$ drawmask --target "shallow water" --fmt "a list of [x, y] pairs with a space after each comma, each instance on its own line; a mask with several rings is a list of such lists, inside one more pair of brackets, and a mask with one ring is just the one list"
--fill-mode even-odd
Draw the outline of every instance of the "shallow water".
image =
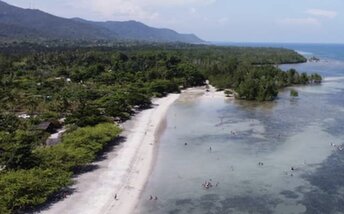
[[[143, 198], [136, 213], [206, 214], [211, 213], [305, 213], [313, 214], [320, 213], [344, 213], [344, 152], [338, 149], [344, 142], [344, 78], [333, 78], [319, 86], [296, 87], [300, 95], [297, 99], [289, 97], [289, 88], [279, 93], [279, 99], [273, 102], [261, 103], [238, 101], [225, 101], [220, 98], [198, 99], [188, 102], [179, 101], [172, 106], [167, 116], [167, 129], [162, 135], [156, 164], [144, 192]], [[307, 63], [299, 66], [299, 70], [317, 69], [326, 75], [326, 71], [322, 70], [323, 64]], [[344, 76], [340, 66], [328, 72], [328, 76]], [[214, 186], [208, 189], [201, 187], [205, 181], [210, 181]], [[157, 201], [149, 200], [150, 195], [159, 197]]]

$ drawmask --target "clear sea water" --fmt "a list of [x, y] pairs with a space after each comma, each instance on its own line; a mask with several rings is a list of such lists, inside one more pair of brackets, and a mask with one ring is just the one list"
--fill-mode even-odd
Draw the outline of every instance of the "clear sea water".
[[301, 52], [302, 53], [306, 55], [311, 55], [323, 58], [324, 59], [329, 59], [344, 60], [344, 44], [311, 44], [291, 43], [213, 43], [216, 45], [232, 46], [251, 47], [269, 47], [286, 48]]
[[[157, 160], [139, 206], [136, 212], [141, 214], [216, 214], [239, 213], [282, 213], [333, 214], [344, 213], [344, 151], [339, 150], [344, 143], [344, 46], [340, 45], [282, 45], [306, 54], [310, 54], [321, 58], [322, 62], [280, 66], [284, 69], [294, 67], [300, 71], [319, 72], [327, 79], [319, 86], [293, 87], [299, 91], [299, 98], [290, 98], [290, 88], [281, 91], [276, 101], [263, 103], [240, 101], [226, 101], [220, 98], [203, 99], [199, 98], [189, 101], [180, 100], [170, 107], [167, 117], [167, 127], [161, 137]], [[201, 187], [205, 181], [210, 181], [214, 186], [208, 189]], [[150, 196], [157, 196], [159, 200], [149, 200]]]

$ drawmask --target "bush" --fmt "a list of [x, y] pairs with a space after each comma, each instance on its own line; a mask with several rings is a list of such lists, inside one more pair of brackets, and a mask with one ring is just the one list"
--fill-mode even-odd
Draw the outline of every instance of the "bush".
[[96, 125], [100, 123], [108, 122], [107, 118], [102, 115], [101, 114], [98, 109], [97, 109], [93, 106], [89, 105], [91, 106], [86, 106], [81, 108], [69, 115], [67, 117], [65, 122], [68, 124], [74, 124], [80, 127], [92, 126]]
[[94, 127], [89, 127], [79, 128], [71, 132], [64, 135], [61, 144], [54, 146], [55, 147], [41, 148], [37, 149], [36, 152], [37, 156], [41, 159], [41, 163], [40, 167], [47, 168], [57, 168], [67, 170], [72, 170], [76, 168], [89, 163], [93, 161], [98, 153], [104, 148], [104, 146], [117, 137], [122, 130], [113, 124], [109, 123], [101, 124]]
[[43, 203], [47, 200], [49, 196], [58, 191], [63, 187], [69, 185], [71, 182], [71, 173], [62, 170], [52, 169], [43, 169], [35, 168], [37, 169], [24, 170], [10, 171], [0, 174], [0, 213], [11, 213], [17, 210], [19, 210], [25, 207], [26, 208], [36, 206]]
[[319, 74], [315, 73], [313, 75], [312, 73], [309, 79], [311, 83], [321, 84], [320, 83], [322, 82], [322, 78]]
[[1, 154], [0, 159], [0, 166], [6, 166], [6, 169], [27, 169], [35, 166], [38, 160], [36, 156], [32, 151], [36, 145], [38, 140], [36, 134], [28, 131], [17, 130], [15, 133], [0, 132], [0, 150]]
[[62, 169], [67, 171], [71, 171], [76, 168], [84, 165], [88, 163], [93, 160], [93, 155], [89, 154], [87, 150], [83, 148], [75, 148], [63, 144], [59, 144], [55, 146], [50, 148], [40, 148], [36, 150], [36, 154], [40, 157], [41, 162], [40, 163], [40, 167], [45, 169], [54, 168]]
[[133, 112], [132, 107], [130, 106], [126, 97], [123, 93], [116, 93], [116, 94], [103, 98], [107, 100], [106, 102], [105, 100], [105, 111], [107, 115], [118, 118], [122, 121], [124, 121], [130, 118], [130, 117]]
[[291, 97], [298, 97], [299, 94], [297, 93], [299, 92], [294, 89], [291, 89], [290, 94]]
[[157, 97], [161, 97], [166, 95], [169, 93], [180, 92], [178, 84], [175, 84], [177, 83], [166, 80], [154, 80], [150, 85], [150, 89], [151, 93], [156, 95]]
[[0, 130], [3, 131], [9, 132], [13, 132], [19, 128], [20, 124], [20, 122], [17, 116], [13, 114], [8, 114], [0, 113]]
[[224, 94], [227, 96], [225, 97], [229, 97], [233, 95], [233, 91], [231, 90], [226, 89], [224, 92]]
[[80, 128], [72, 132], [65, 135], [62, 140], [62, 144], [68, 147], [68, 146], [75, 149], [82, 149], [80, 148], [86, 149], [88, 153], [94, 155], [103, 149], [104, 146], [118, 136], [121, 131], [122, 130], [113, 124], [109, 123], [105, 123], [92, 127]]

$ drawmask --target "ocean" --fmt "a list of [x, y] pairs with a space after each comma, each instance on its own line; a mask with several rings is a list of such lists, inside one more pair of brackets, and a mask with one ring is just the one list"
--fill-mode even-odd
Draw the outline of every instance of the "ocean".
[[[293, 65], [282, 65], [282, 69], [295, 68], [300, 71], [321, 73], [325, 78], [324, 82], [320, 85], [292, 87], [300, 93], [298, 98], [289, 97], [291, 87], [280, 91], [278, 99], [272, 102], [253, 102], [229, 100], [218, 98], [198, 98], [188, 101], [178, 100], [168, 111], [166, 128], [161, 137], [155, 165], [136, 212], [146, 214], [184, 214], [271, 213], [301, 213], [314, 214], [321, 213], [332, 214], [344, 213], [344, 72], [344, 45], [300, 44], [246, 44], [246, 46], [261, 46], [290, 48], [308, 56], [315, 56], [321, 58], [321, 62], [311, 62]], [[208, 189], [203, 187], [206, 182], [213, 184]], [[157, 196], [158, 200], [148, 200], [152, 196]]]
[[268, 47], [285, 48], [294, 50], [302, 54], [307, 55], [311, 55], [319, 57], [323, 59], [325, 59], [344, 60], [344, 44], [313, 44], [291, 43], [225, 43], [217, 42], [219, 43], [214, 43], [215, 45], [228, 46], [252, 47]]

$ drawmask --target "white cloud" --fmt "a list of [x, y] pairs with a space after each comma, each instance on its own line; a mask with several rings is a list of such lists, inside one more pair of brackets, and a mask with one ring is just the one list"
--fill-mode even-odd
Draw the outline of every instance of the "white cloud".
[[130, 0], [82, 0], [82, 4], [77, 5], [75, 3], [76, 7], [82, 7], [86, 9], [90, 10], [95, 13], [102, 19], [111, 19], [115, 18], [118, 19], [145, 19], [143, 20], [151, 19], [159, 15], [158, 14], [144, 9]]
[[192, 14], [196, 14], [197, 12], [196, 8], [192, 8], [194, 7], [190, 8], [189, 12]]
[[310, 9], [306, 11], [307, 14], [320, 17], [331, 18], [335, 18], [337, 16], [337, 12], [335, 11], [326, 10], [318, 9]]
[[230, 20], [226, 17], [221, 17], [223, 18], [218, 19], [218, 23], [220, 24], [224, 24], [228, 22]]
[[140, 2], [143, 5], [163, 6], [176, 6], [193, 5], [197, 6], [202, 5], [206, 5], [211, 4], [216, 2], [216, 0], [133, 0], [138, 3]]
[[100, 19], [117, 19], [124, 20], [130, 19], [145, 20], [150, 20], [159, 18], [159, 14], [154, 11], [164, 7], [173, 7], [188, 6], [194, 8], [189, 12], [195, 13], [196, 11], [195, 7], [207, 5], [214, 3], [217, 0], [80, 0], [78, 1], [74, 0], [70, 2], [77, 8], [81, 7], [85, 9], [90, 10], [98, 15]]
[[323, 18], [334, 18], [339, 14], [335, 11], [326, 10], [318, 9], [310, 9], [304, 12], [310, 17], [300, 18], [286, 18], [279, 21], [279, 23], [291, 25], [302, 25], [309, 26], [313, 25], [314, 26], [318, 25], [318, 26], [322, 24]]
[[315, 18], [309, 17], [305, 18], [287, 18], [280, 20], [281, 23], [291, 25], [319, 25], [321, 24], [319, 20]]

